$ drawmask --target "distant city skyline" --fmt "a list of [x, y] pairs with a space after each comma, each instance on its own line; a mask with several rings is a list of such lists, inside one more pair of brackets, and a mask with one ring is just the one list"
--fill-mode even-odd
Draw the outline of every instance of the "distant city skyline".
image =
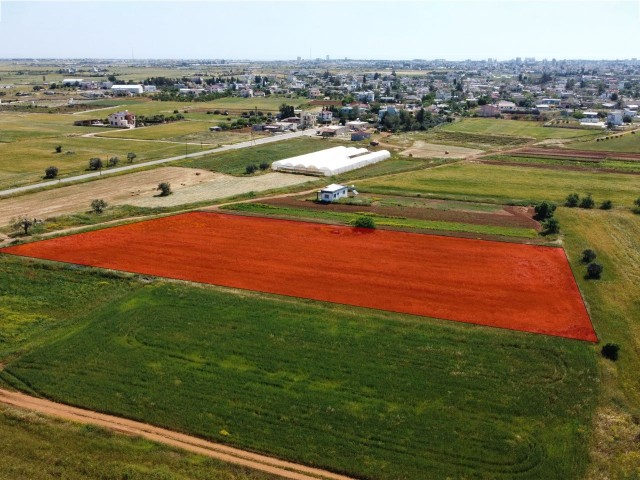
[[246, 59], [250, 60], [341, 59], [375, 59], [404, 60], [417, 59], [478, 60], [490, 58], [505, 60], [516, 58], [608, 60], [640, 57], [640, 3], [636, 0], [609, 0], [578, 2], [573, 0], [547, 1], [388, 1], [304, 1], [300, 2], [284, 1], [239, 2], [211, 1], [178, 2], [162, 1], [72, 1], [0, 1], [0, 58], [189, 59]]

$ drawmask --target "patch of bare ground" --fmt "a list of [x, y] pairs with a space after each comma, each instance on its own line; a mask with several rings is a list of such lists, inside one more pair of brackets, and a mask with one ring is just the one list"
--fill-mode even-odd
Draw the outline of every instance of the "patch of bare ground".
[[482, 150], [447, 145], [433, 144], [419, 140], [414, 142], [411, 147], [402, 151], [400, 155], [407, 156], [411, 156], [417, 158], [446, 158], [461, 159], [484, 153]]
[[[426, 199], [420, 200], [420, 206], [387, 206], [374, 202], [370, 205], [321, 204], [306, 200], [302, 197], [281, 197], [261, 200], [261, 203], [277, 206], [352, 213], [359, 212], [366, 212], [393, 217], [403, 217], [424, 220], [444, 221], [470, 224], [527, 228], [540, 230], [540, 224], [532, 218], [534, 213], [532, 207], [510, 206], [497, 206], [496, 211], [479, 211], [470, 209], [466, 210], [462, 207], [454, 209], [445, 209], [441, 207], [447, 201]], [[376, 196], [376, 198], [393, 200], [393, 197]]]
[[[173, 206], [205, 200], [212, 200], [254, 191], [259, 191], [288, 186], [315, 180], [315, 177], [309, 177], [276, 173], [250, 177], [234, 177], [205, 170], [167, 166], [149, 170], [123, 175], [19, 196], [0, 200], [0, 225], [8, 225], [12, 219], [24, 216], [31, 218], [44, 219], [62, 215], [88, 211], [92, 200], [103, 199], [110, 205], [165, 206]], [[167, 197], [157, 197], [157, 186], [162, 182], [170, 183], [173, 194]]]

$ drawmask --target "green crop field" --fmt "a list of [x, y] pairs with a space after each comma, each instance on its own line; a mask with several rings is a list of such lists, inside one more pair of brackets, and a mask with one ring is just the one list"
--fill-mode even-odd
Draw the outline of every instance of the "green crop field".
[[546, 200], [562, 203], [568, 194], [575, 192], [583, 196], [590, 192], [597, 203], [609, 198], [616, 205], [630, 205], [640, 194], [640, 184], [637, 175], [553, 170], [526, 167], [465, 163], [461, 162], [436, 168], [360, 181], [358, 191], [388, 194], [411, 195], [421, 194], [436, 197], [505, 203], [533, 203]]
[[[599, 137], [601, 141], [590, 140], [567, 144], [567, 148], [592, 151], [612, 151], [617, 152], [640, 153], [640, 131], [635, 133], [627, 133], [622, 135], [618, 134], [603, 134], [601, 131]], [[606, 136], [610, 137], [607, 141], [601, 139]]]
[[549, 158], [538, 156], [523, 156], [512, 154], [510, 155], [495, 155], [483, 157], [483, 160], [498, 161], [519, 164], [523, 166], [532, 165], [567, 166], [573, 169], [576, 168], [593, 171], [604, 170], [614, 170], [622, 173], [627, 172], [635, 172], [640, 173], [640, 162], [631, 160], [597, 160], [571, 159]]
[[[202, 288], [157, 281], [151, 284], [87, 270], [1, 257], [3, 271], [9, 273], [0, 280], [0, 296], [13, 300], [4, 308], [16, 318], [28, 312], [34, 320], [24, 327], [0, 376], [6, 384], [61, 401], [131, 417], [262, 452], [371, 479], [470, 478], [580, 478], [588, 462], [587, 437], [595, 403], [595, 364], [592, 346], [587, 343], [309, 301], [209, 287]], [[71, 305], [48, 311], [49, 302], [71, 294]]]
[[398, 228], [408, 228], [422, 230], [433, 230], [453, 232], [463, 232], [521, 238], [534, 238], [538, 236], [537, 232], [533, 229], [471, 224], [455, 222], [424, 220], [400, 217], [389, 217], [363, 212], [348, 213], [331, 211], [322, 211], [300, 208], [282, 207], [258, 203], [240, 203], [222, 207], [228, 210], [243, 212], [255, 213], [265, 216], [273, 216], [327, 220], [349, 225], [353, 225], [358, 217], [365, 216], [371, 216], [377, 225]]
[[29, 412], [0, 406], [0, 479], [11, 479], [48, 480], [52, 478], [63, 478], [67, 480], [100, 479], [127, 479], [134, 480], [153, 479], [176, 480], [266, 480], [274, 477], [231, 466], [221, 462], [161, 446], [141, 439], [117, 435], [96, 427], [79, 425], [55, 420]]
[[564, 139], [594, 137], [602, 134], [598, 131], [548, 127], [543, 127], [541, 122], [507, 120], [503, 119], [485, 118], [469, 118], [441, 127], [441, 130], [445, 132], [459, 132], [480, 135], [488, 135], [526, 137], [538, 140], [548, 139], [553, 138]]

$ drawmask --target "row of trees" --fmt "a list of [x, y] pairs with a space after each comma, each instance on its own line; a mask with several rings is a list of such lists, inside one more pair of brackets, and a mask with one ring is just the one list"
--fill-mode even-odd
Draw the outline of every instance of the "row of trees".
[[[575, 193], [570, 193], [567, 197], [564, 205], [569, 208], [573, 208], [577, 207], [585, 209], [593, 209], [595, 206], [595, 202], [590, 193], [584, 197], [580, 198], [579, 194]], [[612, 201], [607, 199], [601, 203], [599, 208], [604, 210], [608, 210], [614, 207]]]

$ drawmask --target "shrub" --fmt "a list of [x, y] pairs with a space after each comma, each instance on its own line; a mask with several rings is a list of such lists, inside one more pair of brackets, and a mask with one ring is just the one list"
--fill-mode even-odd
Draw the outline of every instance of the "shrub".
[[580, 208], [587, 209], [592, 209], [595, 205], [595, 203], [591, 196], [591, 194], [588, 194], [587, 196], [583, 198], [580, 202]]
[[245, 173], [249, 175], [255, 173], [258, 167], [257, 168], [255, 164], [248, 164], [245, 169]]
[[133, 152], [129, 152], [128, 154], [127, 152], [127, 159], [129, 163], [133, 163], [134, 159], [138, 156]]
[[542, 223], [543, 229], [542, 233], [545, 235], [550, 234], [554, 234], [559, 233], [560, 229], [559, 225], [559, 221], [555, 218], [554, 217], [550, 217]]
[[598, 279], [600, 278], [603, 271], [603, 266], [600, 264], [593, 262], [595, 263], [590, 263], [587, 267], [587, 278], [592, 279]]
[[103, 163], [101, 159], [96, 157], [89, 159], [89, 170], [99, 170], [103, 168]]
[[52, 179], [58, 176], [58, 168], [54, 166], [51, 166], [45, 169], [45, 179]]
[[634, 204], [635, 206], [640, 208], [640, 197], [638, 197], [638, 198], [634, 200]]
[[57, 145], [55, 148], [55, 152], [57, 153], [61, 153], [62, 151], [62, 147], [61, 145]]
[[535, 213], [534, 219], [542, 221], [552, 217], [554, 212], [556, 209], [556, 205], [551, 202], [544, 201], [534, 207]]
[[619, 356], [619, 352], [620, 348], [619, 345], [612, 343], [607, 343], [602, 347], [601, 351], [601, 355], [606, 358], [613, 361], [617, 360]]
[[108, 166], [111, 167], [116, 167], [119, 162], [119, 158], [117, 157], [110, 157], [108, 161]]
[[360, 216], [355, 220], [354, 225], [355, 227], [360, 228], [375, 229], [376, 227], [375, 222], [373, 218], [368, 216]]
[[604, 200], [600, 206], [600, 209], [605, 210], [613, 209], [612, 208], [613, 205], [611, 200], [605, 200], [605, 202]]
[[578, 206], [580, 199], [578, 194], [576, 193], [572, 193], [567, 196], [565, 204], [566, 207], [573, 208]]
[[596, 259], [597, 255], [596, 254], [593, 250], [589, 249], [585, 249], [582, 253], [582, 262], [587, 264], [592, 262]]
[[270, 166], [271, 165], [267, 162], [261, 162], [259, 165], [260, 170], [267, 170]]
[[91, 210], [92, 212], [97, 214], [101, 214], [107, 206], [109, 204], [102, 199], [96, 199], [91, 202]]
[[160, 191], [159, 197], [160, 196], [162, 197], [170, 195], [172, 193], [171, 190], [170, 183], [166, 182], [161, 182], [156, 189]]

